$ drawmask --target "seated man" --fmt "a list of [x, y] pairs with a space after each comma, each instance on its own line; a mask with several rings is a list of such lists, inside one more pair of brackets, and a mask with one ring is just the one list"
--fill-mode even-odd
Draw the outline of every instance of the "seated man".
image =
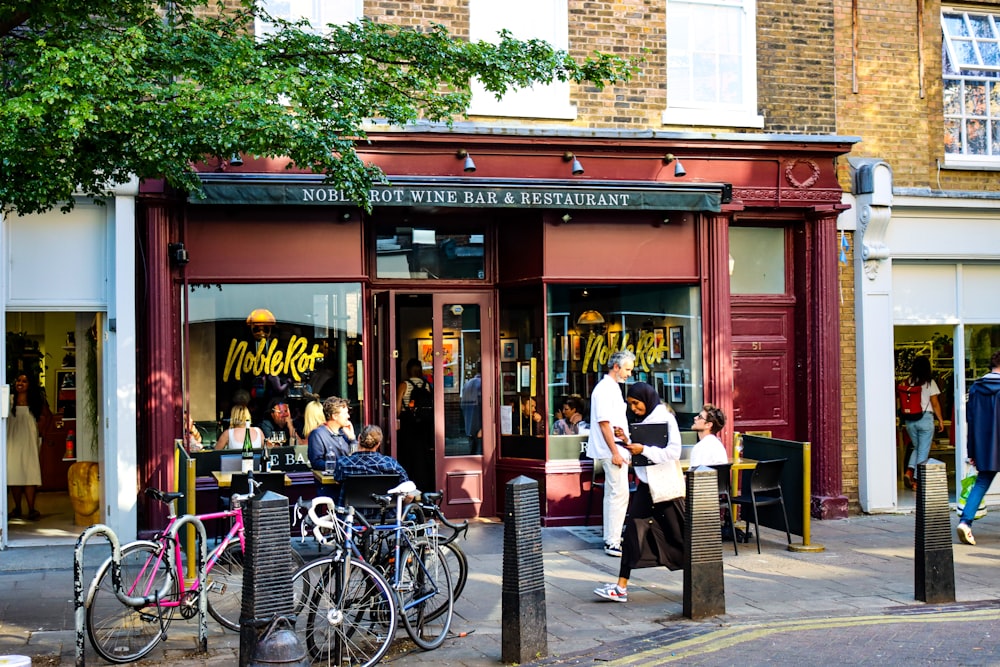
[[[409, 476], [403, 467], [394, 459], [379, 452], [383, 438], [383, 433], [381, 427], [374, 425], [368, 425], [363, 428], [358, 439], [358, 451], [347, 456], [341, 456], [337, 458], [334, 471], [334, 479], [340, 486], [340, 492], [335, 497], [338, 504], [343, 502], [342, 483], [346, 478], [362, 475], [391, 474], [399, 474], [398, 484], [409, 481]], [[414, 495], [405, 497], [404, 502], [412, 502]], [[366, 518], [370, 521], [373, 517], [366, 512]]]
[[293, 446], [299, 444], [295, 429], [292, 424], [289, 407], [282, 399], [273, 399], [269, 406], [268, 418], [264, 419], [260, 426], [269, 445], [273, 446], [279, 443], [283, 446]]

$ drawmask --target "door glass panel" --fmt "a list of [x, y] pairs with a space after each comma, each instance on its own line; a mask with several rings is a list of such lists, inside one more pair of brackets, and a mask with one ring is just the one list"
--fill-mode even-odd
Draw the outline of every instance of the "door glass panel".
[[442, 375], [444, 398], [444, 408], [445, 456], [478, 455], [482, 453], [483, 404], [482, 398], [481, 357], [481, 318], [480, 307], [475, 304], [445, 304], [442, 309], [443, 336]]
[[483, 280], [485, 275], [484, 233], [457, 233], [431, 228], [422, 228], [382, 225], [376, 231], [376, 277], [382, 279], [418, 279], [425, 280], [448, 279]]
[[730, 277], [732, 294], [784, 294], [786, 289], [785, 282], [785, 253], [784, 232], [782, 228], [734, 228], [729, 229], [730, 251]]

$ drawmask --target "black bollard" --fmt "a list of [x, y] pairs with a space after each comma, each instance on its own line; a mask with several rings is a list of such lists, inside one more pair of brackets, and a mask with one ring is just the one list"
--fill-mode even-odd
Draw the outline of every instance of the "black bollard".
[[269, 491], [261, 496], [255, 496], [242, 508], [246, 535], [243, 568], [243, 593], [240, 624], [240, 667], [246, 667], [250, 664], [262, 634], [274, 621], [276, 616], [291, 617], [294, 611], [290, 564], [289, 503], [286, 497]]
[[931, 603], [947, 603], [956, 601], [954, 571], [954, 564], [946, 464], [932, 458], [918, 465], [919, 483], [916, 502], [915, 555], [915, 600]]
[[726, 610], [720, 523], [717, 471], [704, 465], [688, 472], [686, 478], [685, 543], [686, 566], [684, 570], [683, 589], [683, 615], [691, 620], [724, 614]]
[[547, 632], [538, 483], [524, 475], [507, 482], [505, 493], [504, 545], [502, 576], [502, 663], [527, 663], [547, 654]]

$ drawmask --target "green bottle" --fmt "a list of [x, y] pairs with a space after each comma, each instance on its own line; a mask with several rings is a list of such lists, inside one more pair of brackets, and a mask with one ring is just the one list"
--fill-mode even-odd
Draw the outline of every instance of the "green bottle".
[[253, 471], [254, 458], [253, 447], [251, 439], [251, 423], [248, 419], [245, 424], [245, 434], [242, 451], [241, 469], [243, 473], [247, 473]]

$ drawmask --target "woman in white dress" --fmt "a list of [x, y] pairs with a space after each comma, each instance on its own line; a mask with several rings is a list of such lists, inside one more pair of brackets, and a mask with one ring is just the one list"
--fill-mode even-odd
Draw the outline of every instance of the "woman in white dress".
[[19, 374], [13, 383], [14, 391], [11, 414], [7, 426], [7, 484], [13, 500], [12, 509], [7, 516], [9, 520], [23, 517], [21, 505], [22, 497], [27, 500], [27, 518], [32, 521], [40, 519], [40, 513], [35, 506], [36, 494], [41, 482], [39, 423], [43, 430], [51, 414], [44, 396], [35, 379], [25, 374]]

